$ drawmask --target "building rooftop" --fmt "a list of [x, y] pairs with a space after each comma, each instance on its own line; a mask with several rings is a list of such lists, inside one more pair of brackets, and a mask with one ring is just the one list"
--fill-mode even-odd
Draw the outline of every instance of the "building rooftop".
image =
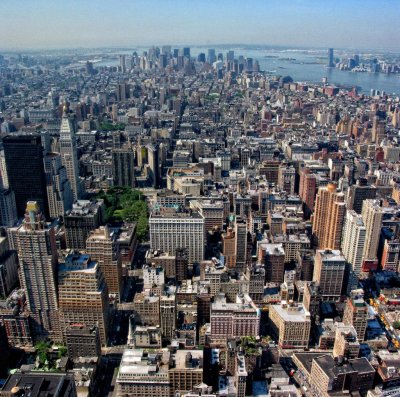
[[211, 307], [211, 311], [226, 311], [249, 312], [254, 312], [259, 314], [259, 310], [254, 304], [251, 298], [246, 294], [242, 296], [237, 296], [237, 301], [234, 303], [227, 303], [224, 294], [215, 297], [214, 302], [212, 302]]
[[[153, 377], [158, 379], [159, 381], [168, 382], [168, 368], [169, 354], [167, 350], [158, 350], [154, 352], [148, 352], [143, 349], [125, 349], [123, 353], [118, 375], [118, 381], [122, 381], [126, 380], [132, 382], [139, 380], [144, 377]], [[165, 374], [161, 378], [156, 374], [160, 375]]]
[[75, 271], [79, 271], [91, 273], [96, 271], [97, 262], [93, 261], [90, 261], [90, 256], [87, 254], [82, 254], [78, 252], [72, 251], [65, 257], [65, 262], [59, 264], [58, 271], [60, 272]]
[[297, 303], [282, 301], [281, 304], [271, 305], [274, 309], [284, 321], [289, 322], [297, 322], [310, 321], [310, 312], [306, 310], [302, 303]]
[[285, 252], [283, 247], [281, 243], [277, 244], [270, 243], [263, 241], [258, 243], [259, 247], [259, 249], [264, 251], [269, 255], [285, 255]]
[[153, 219], [165, 218], [166, 219], [198, 219], [200, 220], [205, 219], [196, 211], [191, 211], [184, 210], [178, 211], [170, 209], [167, 211], [168, 210], [162, 211], [155, 211], [151, 213], [150, 217], [150, 221]]
[[296, 359], [301, 363], [309, 375], [311, 372], [311, 368], [313, 360], [317, 358], [327, 354], [326, 353], [316, 352], [295, 352], [293, 356]]
[[11, 395], [25, 396], [30, 397], [41, 397], [46, 396], [63, 397], [68, 389], [74, 381], [73, 378], [65, 374], [59, 374], [47, 372], [30, 372], [26, 373], [22, 372], [17, 372], [16, 374], [10, 375], [3, 387], [0, 393], [11, 393]]
[[341, 262], [345, 262], [345, 259], [340, 250], [318, 250], [317, 249], [316, 254], [321, 256], [322, 261], [326, 262], [329, 261], [336, 262], [340, 261]]
[[159, 301], [159, 296], [157, 296], [141, 293], [137, 293], [134, 298], [134, 303], [154, 303]]
[[146, 252], [146, 259], [158, 258], [169, 259], [175, 259], [175, 255], [171, 255], [167, 252], [164, 252], [160, 250], [153, 250], [151, 249]]
[[66, 212], [66, 216], [89, 216], [94, 214], [98, 212], [99, 207], [103, 204], [103, 200], [78, 200], [73, 203], [73, 205], [72, 209]]
[[310, 244], [310, 240], [306, 234], [288, 234], [290, 235], [284, 234], [278, 234], [280, 235], [275, 235], [273, 239], [275, 243], [301, 243]]
[[328, 376], [333, 379], [341, 374], [346, 373], [357, 371], [359, 373], [375, 373], [375, 370], [366, 358], [359, 358], [350, 360], [346, 363], [342, 365], [337, 365], [332, 355], [330, 354], [326, 354], [316, 358], [314, 358], [315, 361]]
[[203, 350], [178, 350], [172, 355], [172, 359], [174, 363], [174, 368], [179, 370], [180, 369], [190, 369], [197, 370], [203, 368]]

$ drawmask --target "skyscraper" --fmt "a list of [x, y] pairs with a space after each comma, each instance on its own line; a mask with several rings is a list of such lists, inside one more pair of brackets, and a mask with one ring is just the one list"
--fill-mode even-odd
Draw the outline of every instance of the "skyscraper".
[[14, 226], [18, 219], [17, 212], [15, 197], [14, 192], [10, 189], [6, 189], [0, 188], [0, 226], [5, 227], [10, 227]]
[[95, 230], [91, 233], [86, 242], [86, 251], [94, 261], [98, 263], [106, 281], [109, 294], [114, 294], [118, 301], [119, 301], [122, 290], [122, 265], [118, 241], [116, 233], [110, 230], [108, 226], [106, 225]]
[[248, 72], [252, 72], [253, 70], [253, 58], [246, 58], [246, 69]]
[[60, 153], [62, 158], [62, 162], [66, 169], [69, 182], [70, 182], [74, 200], [79, 200], [82, 196], [82, 191], [79, 176], [79, 166], [77, 154], [77, 148], [74, 125], [68, 113], [69, 110], [67, 105], [64, 105], [60, 131]]
[[373, 120], [372, 133], [372, 140], [376, 145], [380, 145], [382, 141], [386, 136], [385, 129], [386, 128], [386, 124], [385, 120], [381, 120], [378, 116], [374, 116]]
[[208, 49], [208, 51], [207, 62], [211, 64], [215, 62], [216, 60], [216, 56], [215, 49]]
[[300, 171], [299, 194], [301, 198], [305, 205], [305, 212], [310, 213], [314, 210], [315, 200], [315, 195], [317, 188], [317, 179], [316, 174], [312, 173], [309, 168], [303, 167]]
[[205, 226], [205, 241], [207, 240], [207, 236], [208, 232], [217, 228], [222, 231], [223, 227], [223, 202], [221, 201], [209, 200], [203, 199], [201, 200], [191, 200], [190, 207], [197, 210], [204, 218]]
[[366, 229], [362, 220], [362, 216], [357, 214], [354, 210], [347, 210], [345, 225], [343, 229], [342, 251], [347, 262], [351, 266], [350, 271], [350, 277], [348, 287], [348, 289], [356, 288], [362, 268], [362, 263], [366, 234]]
[[59, 299], [60, 309], [60, 318], [64, 334], [68, 326], [79, 323], [91, 327], [99, 327], [100, 339], [103, 345], [107, 344], [109, 320], [109, 306], [107, 285], [99, 265], [86, 254], [80, 254], [72, 251], [65, 257], [65, 263], [61, 264], [58, 271]]
[[159, 187], [160, 181], [159, 174], [160, 176], [159, 167], [159, 149], [158, 145], [149, 144], [146, 148], [147, 148], [148, 162], [149, 171], [148, 172], [148, 177], [149, 181], [153, 187], [157, 188]]
[[246, 221], [241, 219], [237, 219], [235, 225], [235, 230], [236, 250], [235, 248], [236, 260], [235, 269], [238, 271], [244, 272], [246, 268], [247, 252], [247, 226]]
[[73, 204], [72, 209], [65, 214], [64, 221], [66, 241], [67, 247], [73, 249], [86, 249], [86, 240], [90, 233], [101, 225], [103, 225], [105, 220], [104, 200], [96, 200], [92, 201], [84, 200], [79, 200]]
[[361, 214], [362, 206], [364, 200], [369, 199], [376, 199], [377, 189], [375, 186], [368, 185], [367, 179], [363, 178], [359, 178], [355, 185], [350, 186], [348, 191], [347, 204], [347, 208], [350, 210], [354, 210], [357, 214]]
[[171, 294], [169, 295], [162, 295], [160, 298], [160, 324], [162, 332], [162, 337], [168, 340], [172, 340], [174, 336], [176, 325], [176, 294]]
[[351, 325], [356, 329], [358, 339], [362, 342], [365, 338], [365, 334], [367, 326], [368, 316], [368, 307], [363, 298], [353, 299], [349, 298], [346, 303], [346, 305], [343, 317], [343, 323], [346, 325]]
[[176, 276], [175, 276], [177, 281], [180, 282], [187, 279], [188, 277], [188, 270], [189, 260], [188, 249], [186, 248], [177, 248], [175, 252], [175, 272]]
[[36, 201], [41, 209], [43, 209], [45, 216], [49, 216], [48, 204], [46, 188], [46, 179], [44, 174], [43, 151], [40, 135], [20, 135], [12, 136], [10, 135], [3, 138], [4, 151], [9, 184], [9, 186], [15, 195], [18, 216], [24, 216], [27, 201]]
[[165, 55], [169, 58], [171, 55], [171, 46], [169, 45], [165, 45], [161, 47], [161, 54]]
[[22, 288], [25, 290], [27, 299], [27, 307], [33, 320], [33, 332], [35, 340], [46, 338], [58, 341], [61, 339], [61, 335], [59, 321], [58, 302], [56, 282], [57, 262], [57, 252], [54, 227], [46, 223], [37, 202], [33, 201], [28, 201], [26, 208], [25, 218], [22, 225], [11, 231], [13, 241], [18, 253], [20, 268], [20, 280]]
[[44, 159], [44, 164], [46, 180], [47, 195], [49, 206], [49, 214], [51, 218], [56, 218], [65, 214], [65, 212], [72, 208], [73, 196], [70, 183], [67, 177], [66, 168], [62, 165], [61, 156], [56, 153], [48, 153]]
[[112, 152], [112, 165], [113, 177], [114, 185], [121, 186], [135, 187], [134, 166], [134, 153], [131, 147], [128, 147], [120, 149], [114, 149]]
[[258, 262], [264, 266], [265, 270], [265, 282], [269, 282], [282, 283], [284, 279], [285, 252], [283, 248], [282, 244], [274, 244], [259, 242], [257, 250], [258, 250]]
[[224, 263], [227, 267], [228, 269], [232, 269], [236, 268], [236, 238], [235, 233], [232, 228], [233, 227], [228, 227], [227, 232], [222, 234], [222, 251], [224, 259]]
[[377, 253], [381, 232], [383, 216], [383, 211], [379, 200], [368, 199], [364, 200], [362, 208], [362, 217], [366, 230], [365, 245], [363, 255], [363, 259], [373, 260], [377, 260]]
[[333, 48], [329, 48], [328, 51], [328, 67], [335, 67], [334, 58], [334, 50]]
[[126, 56], [124, 55], [120, 55], [119, 58], [119, 66], [122, 73], [125, 73], [126, 71]]
[[6, 189], [9, 188], [9, 184], [7, 171], [4, 150], [0, 150], [0, 183], [2, 187]]
[[300, 280], [309, 281], [313, 279], [314, 257], [314, 252], [313, 250], [305, 249], [299, 249], [301, 250], [297, 251], [296, 258], [298, 264], [298, 268], [300, 271]]
[[320, 249], [340, 249], [340, 245], [345, 212], [344, 194], [337, 191], [335, 184], [331, 183], [328, 186], [319, 188], [315, 204], [315, 212], [313, 218], [313, 234]]
[[187, 248], [189, 253], [189, 263], [199, 262], [203, 260], [204, 252], [204, 219], [199, 213], [194, 211], [190, 212], [167, 211], [165, 212], [153, 212], [150, 217], [149, 221], [150, 237], [150, 248], [174, 254], [177, 248]]
[[315, 263], [313, 280], [319, 284], [321, 295], [323, 296], [323, 300], [336, 300], [340, 299], [346, 266], [346, 261], [339, 250], [316, 250]]

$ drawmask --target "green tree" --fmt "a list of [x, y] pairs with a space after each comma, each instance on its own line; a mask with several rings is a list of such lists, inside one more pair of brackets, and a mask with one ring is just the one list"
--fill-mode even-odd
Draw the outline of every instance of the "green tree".
[[61, 345], [59, 346], [58, 347], [58, 358], [60, 358], [65, 357], [67, 353], [67, 349], [66, 346], [62, 345]]
[[51, 349], [51, 344], [50, 342], [42, 341], [40, 342], [39, 342], [35, 345], [35, 349], [36, 353], [39, 358], [39, 362], [42, 367], [48, 359], [48, 354], [50, 347]]
[[100, 130], [110, 132], [108, 131], [113, 131], [124, 130], [125, 128], [125, 124], [123, 123], [118, 123], [114, 124], [109, 122], [103, 122], [101, 123], [100, 124]]
[[97, 197], [104, 200], [106, 208], [106, 222], [119, 222], [123, 221], [132, 222], [136, 222], [138, 239], [142, 240], [146, 238], [148, 229], [148, 207], [144, 197], [140, 191], [127, 187], [116, 186], [111, 188], [106, 192], [100, 191]]

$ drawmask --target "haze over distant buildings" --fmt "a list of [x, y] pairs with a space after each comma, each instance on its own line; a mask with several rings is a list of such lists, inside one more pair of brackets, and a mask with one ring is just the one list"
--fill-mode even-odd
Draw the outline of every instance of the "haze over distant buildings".
[[3, 39], [0, 45], [1, 49], [26, 49], [124, 46], [173, 43], [178, 44], [224, 44], [229, 43], [304, 46], [388, 49], [399, 50], [400, 45], [397, 39], [400, 35], [399, 17], [400, 11], [397, 0], [388, 0], [378, 3], [371, 0], [325, 1], [281, 0], [255, 0], [244, 2], [237, 0], [200, 1], [170, 0], [120, 0], [111, 2], [107, 0], [89, 1], [72, 0], [67, 2], [42, 0], [28, 0], [22, 1], [2, 0], [0, 4], [0, 35]]

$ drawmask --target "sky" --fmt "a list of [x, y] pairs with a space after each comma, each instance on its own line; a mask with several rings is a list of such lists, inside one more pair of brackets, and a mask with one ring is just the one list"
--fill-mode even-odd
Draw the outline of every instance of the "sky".
[[296, 46], [303, 47], [366, 48], [400, 50], [400, 0], [63, 0], [0, 0], [0, 49], [86, 48], [116, 46], [164, 45], [259, 44]]

